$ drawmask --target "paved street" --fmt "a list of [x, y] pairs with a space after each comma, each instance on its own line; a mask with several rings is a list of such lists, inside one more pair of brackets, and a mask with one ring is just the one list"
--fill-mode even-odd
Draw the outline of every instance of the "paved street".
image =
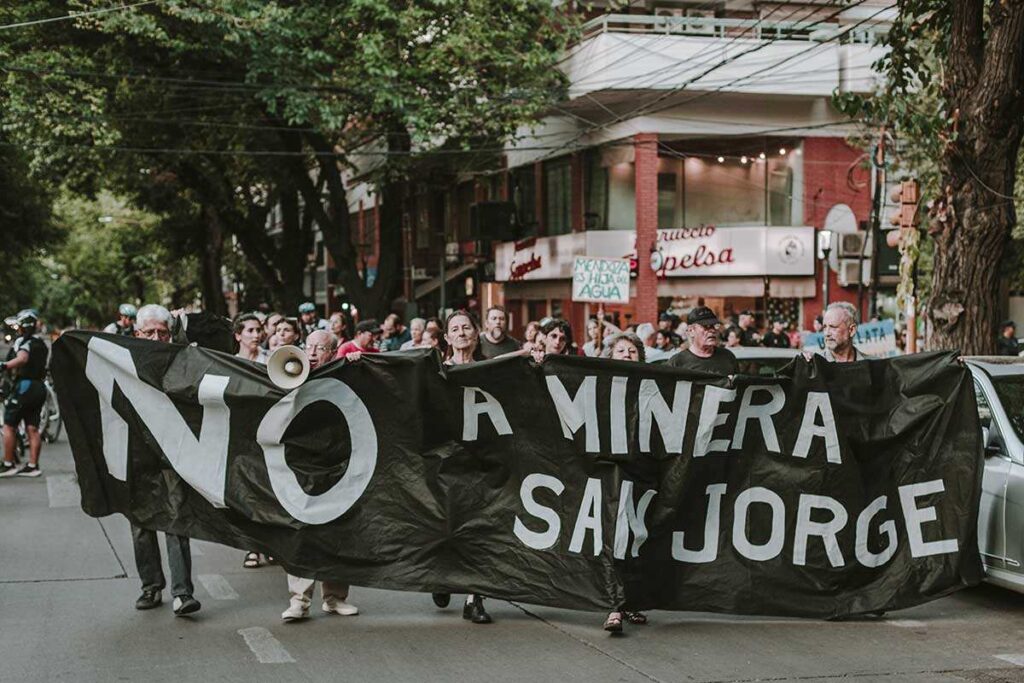
[[362, 609], [358, 618], [327, 617], [316, 609], [308, 622], [284, 625], [278, 617], [288, 602], [281, 568], [242, 569], [242, 552], [204, 542], [193, 543], [194, 573], [203, 610], [192, 618], [173, 618], [169, 604], [145, 613], [132, 609], [139, 590], [127, 522], [118, 516], [96, 521], [81, 513], [68, 445], [63, 441], [43, 451], [44, 478], [0, 480], [0, 631], [5, 649], [0, 662], [0, 681], [366, 680], [635, 681], [823, 681], [847, 678], [862, 681], [1024, 681], [1024, 596], [985, 586], [880, 620], [831, 623], [806, 620], [653, 612], [650, 626], [630, 628], [624, 637], [610, 637], [600, 629], [604, 616], [491, 601], [493, 626], [474, 626], [460, 619], [460, 609], [436, 610], [428, 596], [355, 588], [351, 600]]

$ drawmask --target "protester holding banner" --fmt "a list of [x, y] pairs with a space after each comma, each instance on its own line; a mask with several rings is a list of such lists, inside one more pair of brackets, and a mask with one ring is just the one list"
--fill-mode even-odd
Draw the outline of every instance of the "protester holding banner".
[[692, 308], [687, 317], [687, 332], [690, 342], [688, 348], [674, 355], [667, 363], [672, 366], [724, 375], [734, 375], [738, 373], [738, 364], [734, 353], [719, 347], [719, 332], [721, 322], [713, 311], [704, 305]]
[[[479, 326], [471, 314], [462, 310], [457, 310], [449, 315], [445, 323], [447, 347], [445, 364], [451, 366], [473, 363], [480, 334]], [[471, 621], [476, 624], [485, 624], [492, 623], [492, 619], [486, 610], [483, 601], [483, 596], [468, 593], [463, 610], [463, 618]], [[432, 597], [435, 604], [441, 608], [447, 607], [450, 601], [450, 593], [433, 593]]]
[[484, 359], [489, 359], [517, 351], [521, 348], [522, 344], [517, 340], [507, 335], [507, 314], [504, 308], [500, 306], [493, 306], [488, 309], [486, 316], [486, 329], [480, 337], [480, 353]]
[[824, 358], [830, 362], [852, 362], [867, 359], [866, 355], [859, 351], [854, 344], [858, 321], [858, 313], [854, 306], [846, 302], [835, 302], [828, 306], [823, 317], [823, 328], [825, 343]]
[[[626, 333], [621, 333], [614, 336], [610, 341], [612, 359], [645, 363], [645, 349], [639, 338], [632, 334]], [[608, 632], [617, 633], [622, 631], [623, 619], [632, 624], [642, 625], [648, 622], [646, 615], [638, 611], [628, 611], [624, 605], [608, 614], [603, 627]]]
[[536, 362], [541, 362], [546, 354], [565, 355], [571, 354], [572, 329], [569, 323], [561, 319], [551, 319], [538, 331], [538, 336], [543, 335], [543, 344], [535, 344], [531, 353]]
[[[142, 584], [142, 592], [135, 605], [137, 610], [148, 610], [159, 606], [162, 602], [162, 591], [167, 584], [162, 570], [160, 550], [156, 531], [141, 528], [133, 524], [131, 528], [136, 565]], [[194, 589], [191, 577], [191, 562], [190, 543], [188, 538], [170, 533], [164, 533], [171, 579], [174, 615], [181, 616], [193, 613], [201, 608], [200, 602], [193, 597]], [[137, 313], [135, 332], [137, 338], [169, 343], [171, 339], [172, 314], [165, 308], [154, 303], [140, 308]]]
[[351, 361], [357, 360], [362, 353], [376, 353], [377, 349], [373, 345], [375, 337], [380, 334], [381, 330], [375, 319], [368, 319], [358, 323], [353, 339], [342, 344], [335, 352], [338, 359], [345, 358]]
[[[238, 315], [234, 322], [234, 335], [238, 346], [237, 357], [265, 365], [269, 354], [259, 344], [262, 333], [262, 326], [256, 314], [252, 313]], [[244, 555], [243, 568], [258, 568], [261, 563], [260, 553], [256, 551], [249, 551]]]
[[609, 341], [611, 353], [610, 357], [615, 360], [622, 360], [638, 362], [646, 362], [645, 348], [643, 344], [637, 336], [631, 333], [620, 333], [613, 336]]
[[[282, 620], [289, 622], [306, 619], [309, 615], [309, 610], [317, 580], [287, 574], [287, 580], [290, 597], [289, 607], [281, 614]], [[322, 612], [344, 616], [356, 616], [359, 611], [357, 607], [347, 602], [349, 591], [349, 585], [338, 581], [325, 580], [321, 582], [321, 592], [323, 597]], [[330, 331], [317, 329], [311, 332], [306, 339], [306, 350], [311, 370], [318, 368], [334, 359], [338, 340]]]

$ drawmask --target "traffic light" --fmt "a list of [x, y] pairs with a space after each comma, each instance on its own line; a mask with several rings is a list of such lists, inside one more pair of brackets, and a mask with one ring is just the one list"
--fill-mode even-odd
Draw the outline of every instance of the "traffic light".
[[917, 217], [917, 211], [920, 198], [918, 181], [912, 179], [901, 182], [900, 186], [891, 194], [891, 199], [894, 203], [898, 203], [898, 209], [890, 214], [889, 219], [890, 224], [897, 229], [888, 231], [886, 242], [890, 247], [899, 248], [910, 232], [916, 229]]

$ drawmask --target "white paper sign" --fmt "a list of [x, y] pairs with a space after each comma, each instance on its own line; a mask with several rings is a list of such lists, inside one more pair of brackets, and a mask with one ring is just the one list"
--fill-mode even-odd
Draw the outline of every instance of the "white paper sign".
[[630, 259], [595, 258], [591, 257], [576, 257], [574, 261], [572, 300], [579, 302], [610, 303], [629, 303], [630, 270]]

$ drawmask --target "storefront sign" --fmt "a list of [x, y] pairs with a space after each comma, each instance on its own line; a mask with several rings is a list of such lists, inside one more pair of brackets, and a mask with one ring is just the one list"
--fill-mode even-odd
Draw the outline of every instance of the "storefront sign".
[[502, 281], [570, 279], [573, 275], [573, 263], [577, 256], [630, 259], [634, 262], [651, 263], [659, 278], [679, 277], [740, 276], [810, 276], [814, 274], [814, 228], [801, 226], [751, 227], [731, 227], [700, 226], [691, 228], [659, 230], [655, 254], [638, 259], [634, 231], [595, 231], [501, 243], [496, 250], [496, 280]]
[[629, 303], [630, 270], [630, 259], [620, 259], [576, 257], [574, 263], [572, 300], [579, 302], [610, 303]]

